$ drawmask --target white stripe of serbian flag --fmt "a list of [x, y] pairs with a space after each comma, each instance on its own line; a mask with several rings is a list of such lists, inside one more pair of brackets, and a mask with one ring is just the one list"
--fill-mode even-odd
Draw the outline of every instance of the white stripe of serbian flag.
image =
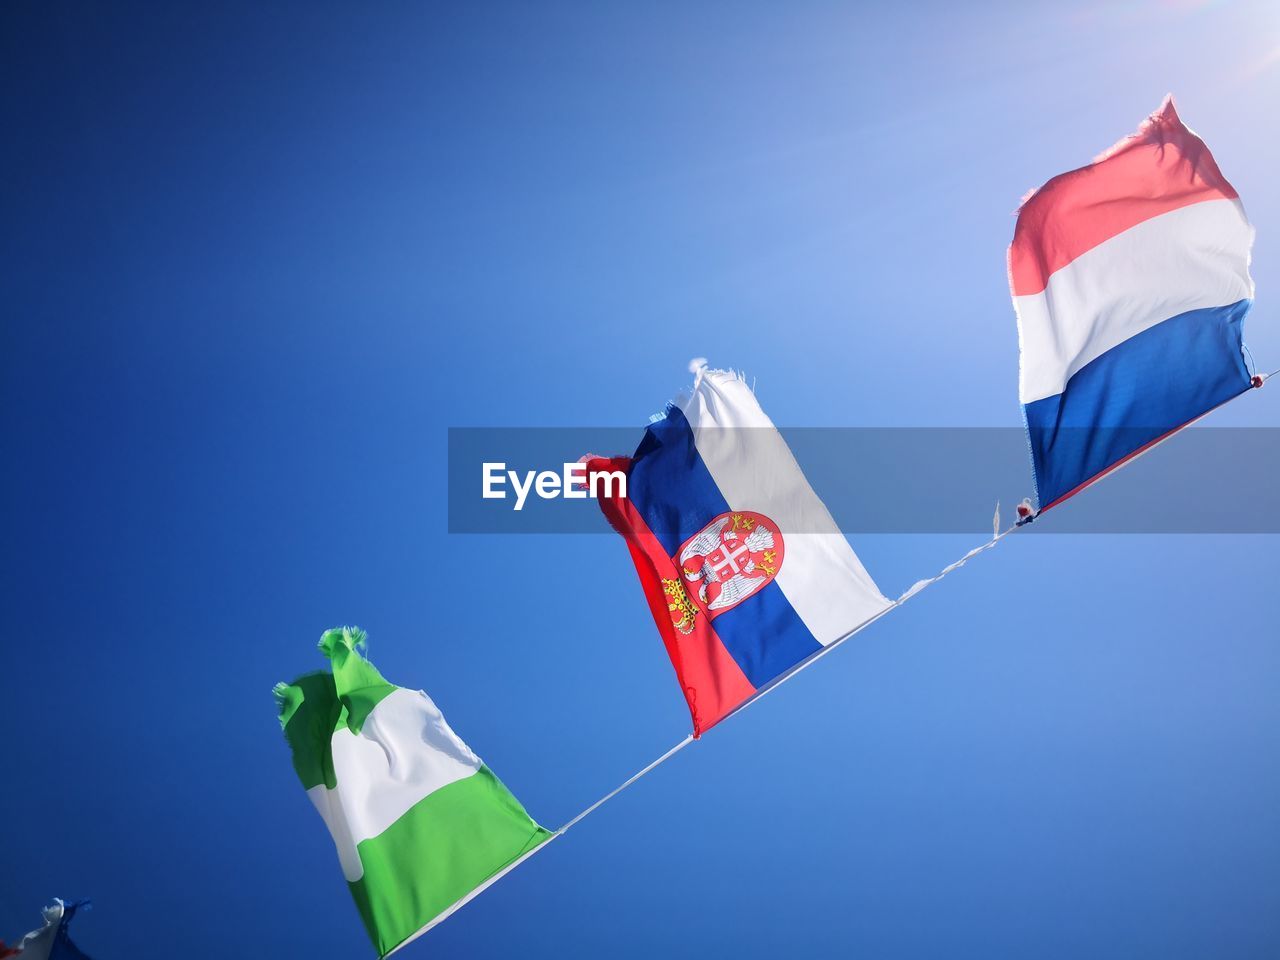
[[1020, 395], [1026, 418], [1041, 508], [1048, 509], [1251, 385], [1242, 350], [1242, 322], [1252, 303], [1253, 287], [1248, 268], [1253, 232], [1234, 188], [1224, 179], [1206, 145], [1179, 120], [1171, 97], [1138, 130], [1090, 165], [1054, 178], [1023, 201], [1009, 254], [1009, 275], [1021, 342]]
[[633, 458], [590, 459], [588, 472], [623, 470], [629, 474], [625, 499], [602, 484], [597, 487], [603, 511], [627, 542], [651, 610], [686, 697], [696, 737], [804, 661], [883, 612], [890, 606], [809, 484], [789, 448], [742, 378], [734, 373], [705, 369], [705, 361], [694, 361], [697, 377], [692, 394], [650, 425]]
[[385, 956], [446, 917], [501, 873], [553, 836], [529, 817], [516, 799], [449, 726], [427, 694], [393, 686], [360, 654], [364, 633], [352, 627], [325, 632], [320, 648], [330, 659], [332, 671], [310, 674], [275, 689], [296, 773], [331, 833], [345, 878], [379, 956]]

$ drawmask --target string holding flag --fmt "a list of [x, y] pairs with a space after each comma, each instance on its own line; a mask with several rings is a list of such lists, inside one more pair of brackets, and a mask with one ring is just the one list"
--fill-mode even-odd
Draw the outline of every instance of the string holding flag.
[[1194, 421], [1273, 376], [1253, 373], [1243, 346], [1242, 325], [1254, 297], [1248, 265], [1253, 233], [1234, 188], [1225, 180], [1204, 143], [1180, 121], [1170, 97], [1133, 135], [1087, 166], [1055, 178], [1023, 201], [1009, 254], [1009, 279], [1020, 333], [1020, 390], [1039, 503], [1021, 502], [1004, 530], [997, 502], [991, 538], [891, 601], [882, 593], [825, 507], [742, 375], [693, 361], [693, 389], [652, 420], [632, 457], [588, 457], [587, 472], [625, 472], [627, 487], [598, 486], [600, 508], [624, 541], [691, 714], [692, 733], [554, 831], [541, 827], [445, 722], [428, 696], [389, 685], [361, 654], [364, 633], [346, 628], [325, 633], [321, 645], [333, 668], [276, 688], [282, 720], [299, 777], [332, 834], [346, 879], [381, 957], [418, 937], [677, 753], [1043, 513], [1118, 469]]

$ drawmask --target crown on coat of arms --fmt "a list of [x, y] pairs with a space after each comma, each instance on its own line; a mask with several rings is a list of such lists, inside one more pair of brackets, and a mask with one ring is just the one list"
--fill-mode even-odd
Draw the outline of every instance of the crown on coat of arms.
[[692, 633], [698, 609], [690, 597], [679, 579], [662, 579], [663, 590], [669, 601], [668, 607], [675, 628], [685, 635]]

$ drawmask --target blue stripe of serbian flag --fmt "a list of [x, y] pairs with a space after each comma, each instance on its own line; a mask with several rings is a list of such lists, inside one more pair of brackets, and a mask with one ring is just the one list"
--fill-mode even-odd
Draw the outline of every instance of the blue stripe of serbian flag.
[[513, 795], [453, 731], [426, 693], [393, 686], [361, 654], [365, 634], [354, 627], [326, 631], [320, 645], [331, 664], [331, 672], [311, 673], [274, 689], [296, 773], [332, 836], [344, 875], [377, 953], [384, 957], [439, 923], [553, 835], [533, 821]]
[[1010, 283], [1019, 326], [1021, 357], [1020, 386], [1041, 509], [1048, 509], [1250, 386], [1242, 345], [1242, 323], [1252, 303], [1253, 287], [1248, 268], [1253, 232], [1235, 190], [1220, 172], [1205, 143], [1181, 122], [1170, 97], [1136, 132], [1093, 163], [1050, 180], [1022, 203], [1009, 256]]
[[591, 459], [588, 472], [623, 469], [628, 475], [625, 499], [602, 483], [598, 488], [602, 510], [627, 542], [650, 607], [686, 697], [697, 736], [776, 679], [890, 606], [805, 478], [784, 440], [759, 406], [751, 389], [736, 374], [697, 367], [693, 394], [650, 425], [633, 458]]

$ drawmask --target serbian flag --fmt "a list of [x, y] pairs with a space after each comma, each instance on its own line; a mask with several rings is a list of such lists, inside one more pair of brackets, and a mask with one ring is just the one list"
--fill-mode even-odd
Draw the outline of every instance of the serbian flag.
[[802, 473], [786, 443], [760, 407], [751, 388], [735, 373], [705, 370], [705, 362], [695, 361], [696, 382], [689, 399], [672, 404], [648, 429], [633, 458], [589, 459], [587, 472], [625, 472], [625, 497], [619, 485], [594, 485], [604, 514], [625, 538], [651, 610], [687, 700], [696, 737], [798, 665], [884, 611], [889, 605]]
[[1252, 303], [1253, 286], [1248, 267], [1253, 231], [1235, 190], [1222, 174], [1204, 142], [1181, 122], [1171, 97], [1137, 131], [1089, 165], [1052, 179], [1022, 203], [1009, 255], [1009, 276], [1020, 336], [1020, 397], [1025, 413], [1041, 510], [1052, 507], [1251, 386], [1243, 351], [1242, 325]]

